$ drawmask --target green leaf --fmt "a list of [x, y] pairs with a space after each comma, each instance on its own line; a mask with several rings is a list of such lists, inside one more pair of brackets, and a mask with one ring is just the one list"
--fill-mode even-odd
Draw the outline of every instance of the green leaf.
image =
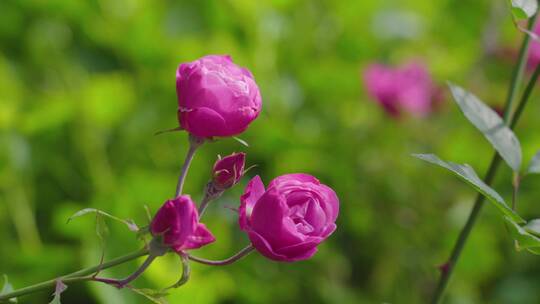
[[[2, 288], [0, 291], [0, 295], [12, 292], [13, 291], [14, 291], [13, 285], [10, 283], [9, 284], [8, 276], [4, 274], [3, 276], [4, 280], [4, 283]], [[12, 298], [7, 302], [12, 303], [18, 303], [17, 298]]]
[[540, 237], [540, 219], [535, 219], [528, 222], [527, 223], [523, 228], [528, 232], [535, 235]]
[[480, 130], [495, 149], [505, 161], [515, 172], [519, 172], [521, 166], [522, 158], [521, 146], [517, 138], [513, 132], [504, 122], [496, 112], [482, 102], [474, 95], [460, 87], [452, 84], [448, 84], [455, 100], [468, 120]]
[[75, 218], [91, 213], [95, 213], [112, 219], [118, 221], [127, 225], [128, 229], [134, 232], [140, 231], [139, 230], [138, 226], [134, 223], [134, 221], [129, 219], [127, 220], [122, 219], [112, 215], [100, 210], [93, 208], [86, 208], [77, 212], [68, 219], [68, 223]]
[[472, 167], [466, 164], [462, 165], [451, 162], [446, 162], [440, 159], [435, 154], [413, 154], [413, 156], [425, 161], [439, 166], [451, 171], [457, 176], [466, 182], [487, 198], [497, 209], [517, 223], [525, 223], [525, 221], [507, 205], [503, 198], [494, 190], [483, 182], [478, 176]]
[[540, 173], [540, 151], [538, 151], [530, 162], [527, 171], [527, 173], [532, 174], [536, 174]]
[[512, 8], [512, 12], [515, 18], [518, 19], [527, 19], [535, 15], [538, 9], [538, 5], [537, 0], [512, 0], [510, 1]]
[[528, 232], [528, 231], [516, 223], [511, 219], [509, 217], [505, 217], [506, 222], [512, 236], [516, 241], [516, 250], [520, 251], [521, 250], [525, 249], [532, 253], [536, 254], [540, 254], [540, 238], [537, 237]]
[[133, 291], [145, 297], [154, 303], [161, 304], [168, 304], [168, 302], [165, 297], [169, 294], [165, 292], [160, 290], [147, 289], [145, 288], [140, 289], [134, 288], [129, 288]]
[[61, 300], [60, 302], [61, 297], [61, 293], [65, 291], [67, 289], [67, 285], [66, 285], [60, 280], [56, 280], [56, 284], [55, 291], [53, 294], [54, 298], [53, 299], [49, 304], [61, 304]]
[[96, 233], [102, 243], [104, 244], [105, 239], [109, 233], [109, 230], [107, 225], [102, 214], [100, 213], [96, 213]]

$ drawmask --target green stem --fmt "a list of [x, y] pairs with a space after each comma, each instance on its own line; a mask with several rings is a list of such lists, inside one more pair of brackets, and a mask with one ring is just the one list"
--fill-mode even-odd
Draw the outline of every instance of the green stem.
[[210, 201], [212, 200], [210, 196], [205, 193], [205, 194], [202, 200], [201, 201], [200, 206], [198, 210], [199, 215], [199, 219], [202, 218], [203, 215]]
[[[462, 229], [451, 253], [449, 260], [446, 262], [445, 267], [441, 267], [441, 275], [431, 303], [435, 304], [440, 302], [443, 296], [449, 280], [451, 276], [471, 231], [475, 224], [478, 216], [483, 206], [485, 198], [482, 194], [478, 194], [473, 207], [465, 225]], [[487, 173], [483, 181], [488, 185], [490, 185], [500, 164], [501, 158], [496, 152], [493, 157]]]
[[177, 184], [175, 194], [175, 198], [181, 195], [186, 177], [190, 166], [193, 159], [196, 151], [198, 147], [204, 143], [204, 139], [194, 136], [190, 134], [189, 137], [189, 148], [186, 157], [182, 166], [180, 175]]
[[[508, 122], [512, 114], [513, 104], [523, 77], [525, 67], [527, 62], [529, 50], [530, 40], [530, 36], [526, 33], [521, 45], [519, 53], [519, 59], [517, 64], [512, 73], [511, 84], [507, 97], [504, 110], [504, 120]], [[528, 25], [528, 30], [532, 29], [536, 23], [538, 15], [537, 13], [530, 21]]]
[[517, 199], [517, 195], [519, 190], [520, 185], [520, 181], [521, 177], [520, 177], [519, 173], [515, 172], [513, 173], [512, 182], [512, 189], [513, 187], [512, 194], [512, 210], [516, 210]]
[[95, 273], [99, 270], [107, 269], [149, 254], [148, 249], [144, 248], [134, 252], [117, 258], [102, 264], [83, 269], [57, 278], [19, 289], [11, 292], [0, 295], [0, 302], [6, 301], [10, 299], [52, 288], [55, 286], [57, 279], [67, 284], [75, 282], [92, 280], [93, 276], [87, 276]]
[[537, 66], [530, 80], [525, 89], [519, 104], [518, 105], [516, 110], [515, 113], [510, 120], [509, 126], [512, 130], [516, 125], [521, 116], [522, 115], [528, 100], [534, 88], [537, 84], [538, 79], [540, 75], [540, 65], [538, 66]]
[[177, 282], [171, 286], [168, 287], [164, 290], [166, 291], [173, 288], [177, 288], [183, 285], [188, 281], [190, 276], [191, 270], [189, 263], [189, 258], [187, 254], [181, 254], [180, 257], [181, 257], [182, 267], [182, 275], [178, 282]]
[[101, 278], [94, 277], [94, 280], [99, 281], [105, 282], [110, 285], [113, 285], [119, 288], [123, 288], [124, 287], [132, 281], [138, 278], [151, 264], [157, 257], [157, 256], [150, 254], [139, 268], [133, 273], [127, 277], [123, 279], [119, 279]]
[[[435, 304], [441, 301], [447, 285], [466, 242], [481, 210], [484, 202], [484, 196], [478, 194], [472, 210], [466, 223], [459, 235], [450, 257], [448, 261], [442, 269], [441, 276], [433, 297], [431, 303]], [[510, 129], [513, 129], [520, 118], [540, 75], [540, 65], [538, 65], [535, 70], [524, 91], [514, 115], [504, 116], [509, 117], [504, 121], [509, 124]], [[492, 182], [500, 163], [501, 159], [499, 155], [496, 152], [493, 157], [489, 168], [484, 180], [485, 184], [490, 186]], [[512, 87], [517, 86], [514, 83]], [[519, 61], [523, 60], [522, 56]]]
[[211, 260], [193, 256], [189, 255], [188, 256], [190, 260], [203, 264], [214, 266], [223, 266], [231, 264], [246, 256], [256, 249], [251, 245], [249, 245], [244, 248], [232, 256], [226, 259], [222, 260]]

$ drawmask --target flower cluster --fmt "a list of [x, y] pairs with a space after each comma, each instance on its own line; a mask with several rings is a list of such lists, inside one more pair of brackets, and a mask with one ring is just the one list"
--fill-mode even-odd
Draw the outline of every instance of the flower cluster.
[[[335, 222], [339, 211], [339, 201], [334, 191], [309, 174], [286, 174], [272, 180], [266, 190], [259, 176], [254, 177], [247, 185], [238, 208], [240, 229], [246, 232], [251, 243], [248, 247], [256, 250], [269, 259], [290, 262], [308, 259], [315, 254], [318, 245], [334, 232], [336, 228]], [[229, 56], [210, 55], [179, 66], [176, 76], [176, 85], [178, 97], [178, 119], [181, 128], [190, 134], [193, 152], [197, 146], [193, 146], [194, 138], [199, 143], [218, 137], [228, 137], [244, 132], [259, 114], [262, 106], [261, 95], [251, 72], [234, 64]], [[178, 193], [176, 197], [164, 203], [153, 219], [150, 226], [150, 232], [161, 248], [167, 248], [183, 256], [189, 255], [186, 251], [202, 247], [216, 240], [206, 226], [200, 222], [200, 218], [209, 202], [217, 198], [225, 191], [240, 182], [245, 173], [246, 153], [234, 153], [224, 157], [219, 157], [212, 168], [211, 179], [206, 188], [204, 196], [198, 209], [189, 195]], [[226, 264], [197, 258], [192, 259], [212, 264]], [[180, 191], [186, 172], [182, 172], [179, 184]], [[190, 157], [186, 158], [185, 171], [189, 166]]]

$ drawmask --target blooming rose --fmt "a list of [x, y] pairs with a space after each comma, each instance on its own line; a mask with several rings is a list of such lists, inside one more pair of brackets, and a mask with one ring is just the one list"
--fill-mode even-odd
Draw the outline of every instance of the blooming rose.
[[254, 177], [248, 184], [241, 198], [241, 205], [239, 211], [239, 223], [242, 230], [246, 231], [254, 247], [263, 255], [273, 260], [289, 262], [308, 259], [314, 255], [317, 250], [317, 245], [327, 238], [336, 228], [335, 222], [339, 212], [339, 201], [334, 191], [327, 186], [322, 184], [314, 177], [306, 174], [286, 174], [278, 177], [271, 181], [266, 191], [259, 176]]
[[438, 92], [424, 66], [417, 63], [413, 63], [400, 67], [394, 68], [379, 64], [373, 64], [367, 67], [364, 71], [364, 81], [368, 94], [379, 103], [383, 106], [387, 113], [393, 116], [399, 116], [404, 111], [416, 116], [425, 116], [432, 110], [433, 104], [437, 99]]
[[234, 153], [224, 157], [217, 160], [213, 168], [213, 178], [212, 182], [214, 187], [219, 190], [224, 190], [229, 188], [236, 184], [240, 180], [244, 173], [245, 161], [245, 153]]
[[189, 195], [183, 195], [172, 200], [168, 200], [159, 210], [153, 219], [150, 225], [150, 230], [153, 236], [162, 238], [162, 244], [168, 247], [179, 253], [186, 250], [198, 248], [215, 241], [214, 237], [204, 224], [200, 223], [196, 206]]
[[209, 55], [192, 62], [181, 64], [177, 70], [176, 79], [176, 84], [178, 99], [178, 119], [181, 127], [190, 133], [199, 137], [211, 137], [218, 136], [223, 137], [236, 135], [245, 131], [250, 123], [259, 115], [262, 105], [259, 89], [250, 71], [234, 64], [229, 56]]

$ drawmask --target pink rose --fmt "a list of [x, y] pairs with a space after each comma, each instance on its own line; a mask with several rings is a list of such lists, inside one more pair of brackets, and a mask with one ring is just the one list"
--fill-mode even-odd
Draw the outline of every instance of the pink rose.
[[176, 84], [178, 99], [178, 119], [181, 127], [196, 136], [205, 138], [217, 136], [222, 137], [237, 135], [245, 131], [250, 123], [259, 115], [262, 105], [260, 91], [250, 71], [234, 64], [229, 56], [209, 55], [192, 62], [181, 64], [177, 70], [176, 79]]
[[266, 190], [259, 176], [254, 177], [248, 184], [241, 198], [241, 205], [239, 211], [239, 223], [242, 230], [246, 231], [254, 247], [262, 254], [272, 260], [290, 262], [308, 259], [314, 255], [317, 250], [317, 245], [327, 238], [336, 228], [335, 222], [339, 212], [339, 201], [334, 191], [327, 186], [322, 184], [315, 178], [306, 174], [287, 174], [276, 178], [271, 182]]
[[437, 100], [438, 91], [433, 84], [430, 76], [425, 67], [418, 63], [411, 63], [400, 67], [394, 68], [379, 64], [373, 64], [367, 67], [364, 72], [364, 81], [368, 94], [380, 104], [385, 109], [387, 113], [395, 117], [399, 116], [404, 111], [418, 117], [426, 116], [433, 110], [434, 104]]
[[153, 219], [150, 225], [150, 231], [154, 237], [161, 237], [163, 245], [169, 247], [178, 253], [190, 249], [198, 248], [215, 241], [214, 237], [204, 224], [199, 223], [199, 218], [196, 206], [189, 195], [183, 195], [172, 200], [168, 200], [159, 210]]
[[245, 160], [245, 153], [235, 153], [224, 157], [217, 160], [213, 168], [213, 178], [212, 182], [214, 187], [218, 190], [224, 190], [230, 188], [238, 182], [244, 174]]

